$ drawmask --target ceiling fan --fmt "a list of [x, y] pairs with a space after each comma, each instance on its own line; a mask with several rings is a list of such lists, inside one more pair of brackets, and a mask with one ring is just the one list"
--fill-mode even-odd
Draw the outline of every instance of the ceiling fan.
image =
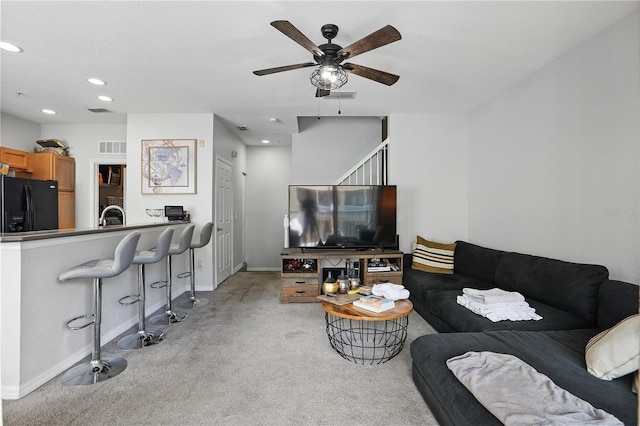
[[311, 83], [317, 88], [315, 97], [321, 97], [329, 95], [330, 91], [342, 87], [348, 80], [347, 72], [390, 86], [398, 80], [399, 76], [390, 73], [344, 61], [366, 52], [391, 43], [400, 40], [401, 36], [397, 29], [390, 25], [384, 27], [368, 35], [344, 48], [332, 42], [338, 32], [338, 26], [331, 24], [323, 25], [321, 29], [323, 37], [327, 39], [328, 43], [317, 46], [291, 23], [285, 20], [271, 21], [271, 25], [313, 54], [314, 62], [309, 62], [254, 71], [255, 75], [262, 76], [275, 73], [309, 67], [317, 67], [310, 76]]

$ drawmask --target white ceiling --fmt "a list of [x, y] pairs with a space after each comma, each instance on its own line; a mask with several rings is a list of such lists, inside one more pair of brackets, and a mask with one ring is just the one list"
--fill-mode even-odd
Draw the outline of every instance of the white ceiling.
[[[339, 108], [343, 116], [385, 116], [391, 113], [466, 113], [489, 100], [586, 39], [631, 13], [638, 13], [638, 1], [349, 1], [0, 1], [1, 39], [23, 47], [23, 54], [1, 53], [1, 108], [4, 113], [38, 123], [126, 123], [126, 113], [216, 113], [232, 126], [245, 125], [251, 130], [237, 133], [251, 146], [269, 138], [275, 144], [289, 144], [299, 116], [337, 116]], [[354, 100], [317, 99], [309, 80], [312, 67], [259, 77], [252, 74], [254, 70], [311, 61], [311, 54], [268, 24], [274, 20], [288, 20], [316, 44], [324, 43], [319, 27], [331, 22], [341, 29], [334, 43], [345, 46], [390, 23], [402, 33], [402, 40], [356, 57], [352, 62], [400, 75], [400, 81], [389, 87], [351, 74], [343, 90], [356, 92]], [[98, 77], [109, 82], [103, 89], [86, 83], [88, 77]], [[104, 106], [114, 113], [94, 114], [86, 109]], [[95, 98], [104, 93], [115, 100], [106, 104]], [[39, 112], [43, 107], [58, 111], [53, 117]], [[270, 124], [269, 117], [277, 117], [281, 121]]]

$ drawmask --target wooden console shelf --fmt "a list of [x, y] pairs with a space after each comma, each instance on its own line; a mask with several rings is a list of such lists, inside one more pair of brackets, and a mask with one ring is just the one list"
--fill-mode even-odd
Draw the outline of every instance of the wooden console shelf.
[[[317, 296], [321, 294], [323, 275], [323, 263], [332, 268], [341, 260], [359, 261], [359, 276], [361, 280], [361, 285], [373, 285], [379, 283], [390, 282], [402, 285], [403, 271], [403, 253], [398, 250], [385, 250], [381, 249], [367, 250], [336, 250], [285, 248], [281, 254], [282, 263], [281, 272], [282, 285], [280, 303], [301, 302], [319, 302]], [[369, 270], [368, 265], [376, 260], [385, 265], [378, 271]]]

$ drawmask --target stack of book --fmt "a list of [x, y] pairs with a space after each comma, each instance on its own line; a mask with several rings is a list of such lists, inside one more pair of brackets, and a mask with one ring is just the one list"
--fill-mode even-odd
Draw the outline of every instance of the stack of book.
[[386, 272], [391, 270], [390, 262], [386, 259], [373, 258], [368, 261], [367, 268], [367, 272]]
[[353, 302], [353, 305], [370, 311], [378, 313], [383, 312], [392, 308], [395, 306], [395, 302], [391, 299], [384, 298], [383, 296], [368, 295], [360, 297], [360, 299]]

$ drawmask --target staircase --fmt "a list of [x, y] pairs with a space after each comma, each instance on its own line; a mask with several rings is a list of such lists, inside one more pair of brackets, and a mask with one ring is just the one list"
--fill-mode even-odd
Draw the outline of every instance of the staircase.
[[335, 185], [386, 185], [388, 182], [388, 168], [389, 140], [386, 139], [342, 176], [334, 182]]

